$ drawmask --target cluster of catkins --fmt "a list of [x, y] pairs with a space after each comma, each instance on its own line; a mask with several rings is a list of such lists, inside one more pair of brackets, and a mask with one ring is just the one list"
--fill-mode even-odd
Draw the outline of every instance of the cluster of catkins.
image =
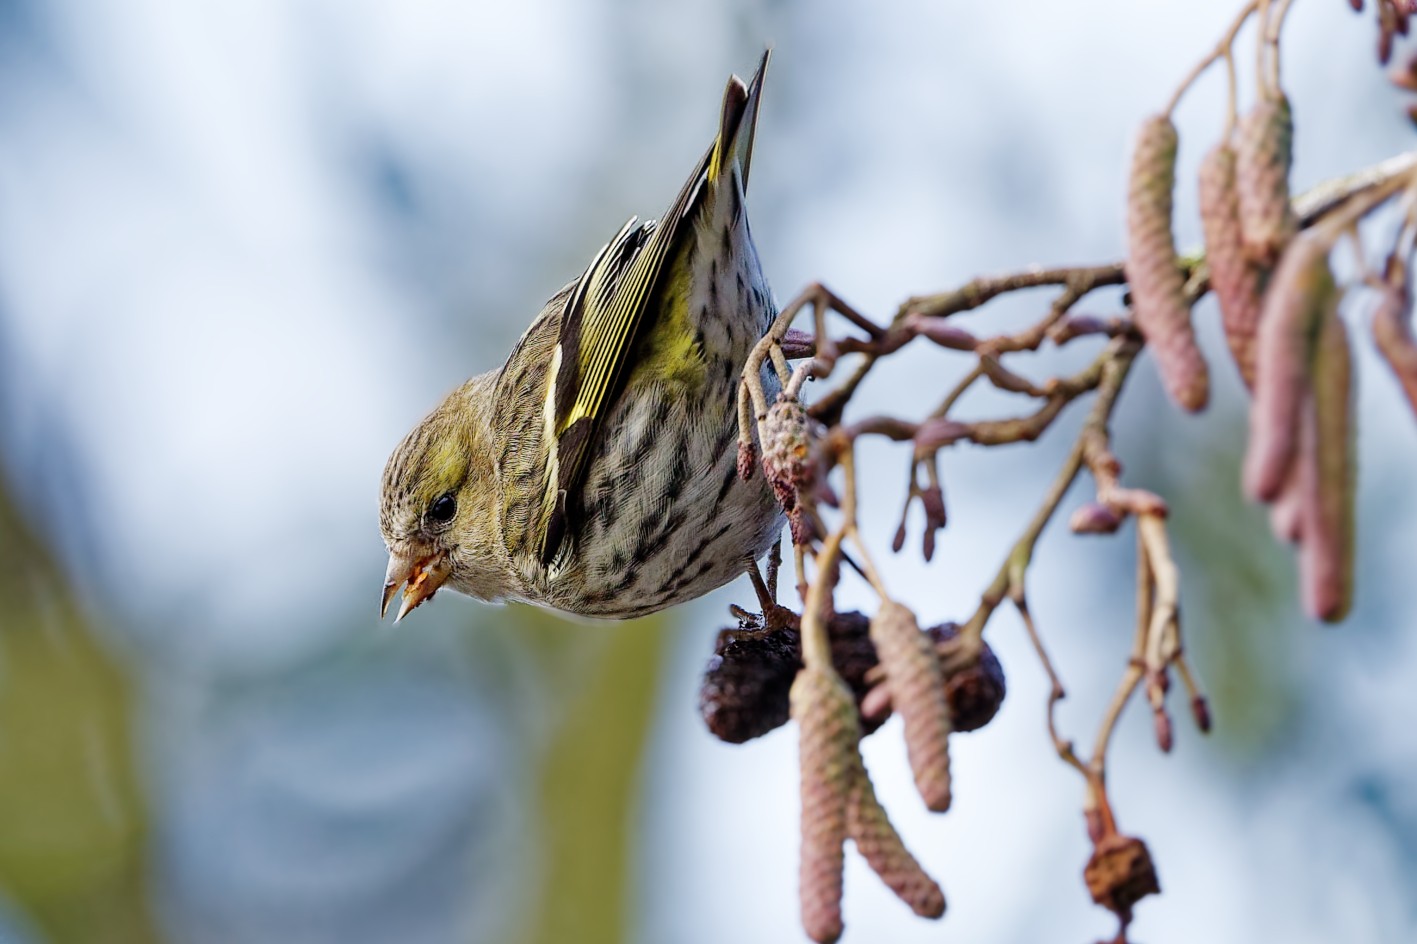
[[[1352, 597], [1354, 496], [1352, 365], [1347, 328], [1339, 313], [1340, 293], [1328, 257], [1339, 232], [1320, 224], [1301, 231], [1290, 200], [1289, 179], [1294, 127], [1289, 101], [1278, 88], [1265, 89], [1235, 130], [1206, 154], [1200, 168], [1198, 192], [1210, 286], [1218, 300], [1228, 347], [1253, 400], [1243, 482], [1247, 495], [1270, 506], [1272, 528], [1279, 539], [1298, 544], [1303, 603], [1313, 617], [1334, 622], [1345, 617]], [[1126, 265], [1136, 323], [1154, 354], [1169, 396], [1186, 410], [1201, 410], [1208, 400], [1209, 374], [1194, 337], [1186, 274], [1178, 263], [1171, 226], [1178, 134], [1168, 115], [1157, 115], [1142, 124], [1133, 155], [1128, 200], [1129, 251]], [[1409, 290], [1405, 269], [1395, 255], [1383, 286], [1384, 300], [1374, 324], [1380, 346], [1412, 396], [1417, 390], [1417, 349], [1411, 345]]]
[[[945, 910], [944, 894], [905, 847], [877, 799], [860, 755], [861, 727], [857, 700], [831, 664], [808, 656], [790, 688], [790, 713], [799, 726], [799, 746], [802, 839], [800, 885], [802, 927], [817, 942], [837, 941], [843, 929], [841, 910], [844, 843], [848, 838], [885, 883], [920, 916], [939, 917]], [[902, 716], [908, 755], [917, 787], [928, 808], [941, 813], [951, 803], [948, 743], [952, 720], [941, 681], [942, 674], [933, 639], [921, 631], [911, 610], [887, 600], [869, 622], [869, 635], [879, 657], [895, 711]]]
[[[705, 674], [700, 707], [712, 732], [735, 743], [766, 733], [790, 717], [798, 722], [801, 804], [800, 903], [803, 928], [815, 942], [835, 942], [843, 932], [842, 903], [845, 842], [848, 838], [882, 881], [918, 915], [938, 919], [945, 911], [944, 893], [909, 851], [877, 798], [859, 750], [863, 735], [876, 729], [892, 707], [903, 718], [907, 748], [917, 787], [928, 808], [943, 812], [950, 804], [948, 738], [955, 726], [978, 727], [990, 720], [1004, 696], [1003, 679], [996, 659], [987, 651], [976, 666], [943, 683], [935, 645], [952, 635], [952, 626], [921, 632], [912, 613], [899, 603], [887, 602], [870, 620], [858, 613], [833, 614], [826, 626], [804, 626], [803, 632], [827, 631], [831, 655], [826, 659], [802, 651], [800, 633], [789, 627], [724, 630]], [[886, 712], [862, 708], [884, 690], [890, 695]], [[868, 680], [882, 668], [884, 679], [874, 685]]]
[[[710, 730], [722, 739], [739, 743], [781, 725], [789, 716], [798, 723], [801, 796], [801, 920], [806, 933], [817, 942], [837, 941], [844, 929], [841, 910], [845, 843], [848, 839], [887, 886], [919, 915], [938, 919], [945, 911], [944, 894], [906, 847], [877, 798], [860, 753], [860, 741], [892, 712], [899, 714], [917, 791], [928, 809], [943, 813], [951, 804], [948, 740], [953, 730], [979, 728], [993, 716], [1005, 694], [1000, 663], [986, 645], [971, 666], [946, 677], [938, 650], [958, 633], [952, 623], [922, 631], [913, 612], [890, 599], [872, 616], [833, 612], [830, 600], [838, 566], [826, 563], [815, 578], [821, 584], [809, 590], [800, 626], [778, 625], [764, 613], [764, 625], [725, 630], [704, 676], [700, 706]], [[803, 546], [817, 536], [816, 503], [837, 503], [825, 482], [832, 463], [821, 430], [791, 393], [783, 393], [758, 422], [762, 470], [790, 517], [795, 544]]]

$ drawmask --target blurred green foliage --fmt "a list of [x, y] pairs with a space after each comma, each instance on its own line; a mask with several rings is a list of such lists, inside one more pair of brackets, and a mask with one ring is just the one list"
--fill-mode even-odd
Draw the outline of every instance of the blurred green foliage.
[[0, 489], [0, 672], [0, 894], [52, 944], [133, 944], [157, 940], [149, 910], [144, 867], [145, 815], [134, 772], [132, 691], [122, 670], [98, 640], [55, 563], [20, 518], [11, 499]]
[[[1135, 457], [1127, 476], [1168, 497], [1172, 513], [1168, 522], [1182, 579], [1185, 643], [1201, 676], [1216, 722], [1211, 739], [1233, 762], [1246, 766], [1262, 763], [1283, 747], [1302, 698], [1304, 644], [1296, 606], [1297, 592], [1292, 553], [1272, 538], [1265, 510], [1246, 501], [1239, 488], [1244, 431], [1241, 415], [1214, 415], [1205, 432], [1178, 431], [1172, 423], [1140, 424], [1127, 430], [1126, 454]], [[1184, 452], [1185, 462], [1167, 461]]]
[[641, 764], [653, 722], [658, 679], [673, 621], [659, 616], [619, 624], [573, 625], [544, 612], [518, 607], [513, 609], [532, 646], [563, 663], [560, 674], [573, 689], [563, 704], [561, 722], [546, 749], [540, 775], [539, 821], [541, 832], [541, 882], [523, 939], [524, 944], [617, 944], [633, 937], [630, 922], [637, 830]]

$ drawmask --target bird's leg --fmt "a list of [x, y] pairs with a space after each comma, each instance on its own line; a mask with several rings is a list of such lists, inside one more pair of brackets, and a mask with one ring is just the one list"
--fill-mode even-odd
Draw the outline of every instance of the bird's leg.
[[728, 609], [731, 616], [738, 621], [740, 630], [749, 631], [762, 631], [764, 622], [763, 617], [736, 604], [730, 604]]
[[747, 573], [752, 583], [764, 616], [766, 617], [770, 610], [776, 606], [775, 594], [769, 589], [762, 576], [755, 561], [750, 561], [747, 569]]
[[780, 555], [769, 555], [769, 572], [773, 586], [772, 590], [762, 576], [755, 561], [750, 561], [746, 571], [752, 583], [762, 609], [763, 627], [768, 632], [796, 626], [798, 620], [797, 616], [792, 610], [778, 605], [775, 598], [776, 570], [772, 557], [776, 556], [780, 564]]
[[782, 560], [781, 553], [781, 541], [780, 537], [770, 548], [767, 560], [767, 573], [766, 580], [768, 597], [775, 601], [777, 594], [779, 573]]

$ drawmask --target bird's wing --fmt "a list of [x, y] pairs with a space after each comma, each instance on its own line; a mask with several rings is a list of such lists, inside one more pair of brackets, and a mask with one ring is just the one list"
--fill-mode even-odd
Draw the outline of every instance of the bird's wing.
[[658, 224], [630, 221], [602, 248], [574, 288], [562, 315], [558, 342], [553, 353], [544, 417], [546, 438], [550, 444], [547, 473], [540, 517], [541, 538], [539, 557], [544, 565], [552, 563], [569, 529], [567, 497], [578, 493], [603, 419], [613, 407], [628, 372], [631, 354], [647, 323], [655, 316], [654, 302], [678, 246], [692, 235], [693, 223], [708, 188], [737, 162], [741, 181], [746, 182], [761, 86], [768, 54], [747, 86], [735, 76], [730, 78], [724, 96], [718, 137]]

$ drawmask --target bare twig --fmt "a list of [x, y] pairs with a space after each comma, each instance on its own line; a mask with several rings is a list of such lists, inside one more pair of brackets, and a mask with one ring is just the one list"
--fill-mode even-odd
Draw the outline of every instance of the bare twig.
[[977, 278], [949, 292], [909, 298], [898, 310], [893, 323], [899, 322], [911, 315], [943, 317], [975, 309], [1000, 295], [1025, 289], [1053, 285], [1067, 286], [1084, 282], [1090, 283], [1093, 288], [1122, 284], [1125, 279], [1121, 262], [1106, 265], [1086, 267], [1034, 268], [1008, 275]]
[[1199, 61], [1186, 76], [1173, 93], [1164, 110], [1168, 115], [1174, 112], [1180, 100], [1199, 77], [1216, 61], [1223, 58], [1230, 62], [1233, 76], [1232, 49], [1236, 35], [1256, 9], [1257, 2], [1249, 2], [1239, 13], [1213, 51]]

